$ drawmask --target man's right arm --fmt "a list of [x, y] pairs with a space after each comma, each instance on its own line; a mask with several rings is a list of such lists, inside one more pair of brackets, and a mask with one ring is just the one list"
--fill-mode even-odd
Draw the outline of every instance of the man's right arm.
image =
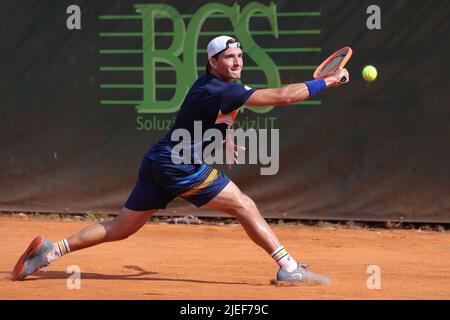
[[[295, 83], [279, 88], [258, 89], [249, 97], [245, 103], [246, 106], [272, 106], [292, 104], [310, 98], [310, 93], [308, 87], [305, 83]], [[349, 81], [348, 71], [345, 69], [340, 69], [333, 73], [328, 77], [324, 78], [327, 88], [329, 87], [338, 86]], [[340, 79], [344, 76], [346, 77], [346, 81], [341, 83]]]

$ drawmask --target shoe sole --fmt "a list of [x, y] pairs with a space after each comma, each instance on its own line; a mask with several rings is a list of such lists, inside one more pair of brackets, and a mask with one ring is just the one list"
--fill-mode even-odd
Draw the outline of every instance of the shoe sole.
[[16, 264], [14, 268], [11, 276], [11, 280], [14, 281], [18, 280], [22, 280], [27, 276], [21, 276], [24, 270], [24, 263], [27, 258], [31, 257], [37, 253], [40, 249], [43, 242], [44, 242], [44, 238], [42, 236], [38, 236], [32, 241], [26, 250], [19, 259]]
[[310, 279], [303, 281], [281, 281], [276, 279], [272, 279], [271, 282], [272, 285], [285, 287], [300, 286], [311, 286], [328, 285], [330, 282], [329, 278], [323, 276], [317, 279]]

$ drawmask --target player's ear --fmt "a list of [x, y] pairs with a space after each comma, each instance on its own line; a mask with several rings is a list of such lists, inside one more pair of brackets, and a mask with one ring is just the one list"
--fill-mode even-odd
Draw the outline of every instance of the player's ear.
[[217, 69], [217, 65], [218, 61], [214, 58], [209, 58], [209, 62], [211, 66], [212, 69]]

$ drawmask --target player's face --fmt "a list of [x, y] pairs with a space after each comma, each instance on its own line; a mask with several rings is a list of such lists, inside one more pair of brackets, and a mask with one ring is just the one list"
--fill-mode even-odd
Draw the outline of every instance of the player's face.
[[222, 52], [218, 57], [215, 69], [213, 65], [214, 70], [221, 78], [229, 80], [236, 80], [241, 78], [241, 73], [243, 66], [243, 54], [241, 48], [230, 48]]

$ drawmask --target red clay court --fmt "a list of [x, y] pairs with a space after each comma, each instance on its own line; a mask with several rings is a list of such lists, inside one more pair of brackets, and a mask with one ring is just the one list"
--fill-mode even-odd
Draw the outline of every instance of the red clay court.
[[[289, 287], [277, 287], [270, 284], [278, 268], [265, 253], [250, 240], [240, 226], [176, 225], [161, 223], [149, 223], [134, 235], [123, 241], [104, 244], [72, 253], [51, 265], [46, 272], [40, 271], [21, 282], [9, 281], [9, 274], [19, 256], [35, 235], [43, 234], [52, 241], [66, 235], [74, 233], [93, 221], [57, 221], [49, 219], [0, 216], [0, 225], [2, 258], [0, 262], [1, 283], [0, 299], [250, 299], [254, 300], [269, 299], [450, 299], [450, 280], [447, 275], [450, 258], [448, 247], [450, 236], [448, 232], [412, 230], [365, 229], [345, 228], [341, 226], [317, 227], [274, 225], [274, 230], [289, 251], [302, 262], [311, 264], [312, 271], [330, 276], [332, 284], [321, 287], [301, 286]], [[81, 290], [67, 290], [67, 267], [77, 264], [81, 270]], [[381, 289], [367, 289], [368, 265], [378, 265], [381, 270]]]

